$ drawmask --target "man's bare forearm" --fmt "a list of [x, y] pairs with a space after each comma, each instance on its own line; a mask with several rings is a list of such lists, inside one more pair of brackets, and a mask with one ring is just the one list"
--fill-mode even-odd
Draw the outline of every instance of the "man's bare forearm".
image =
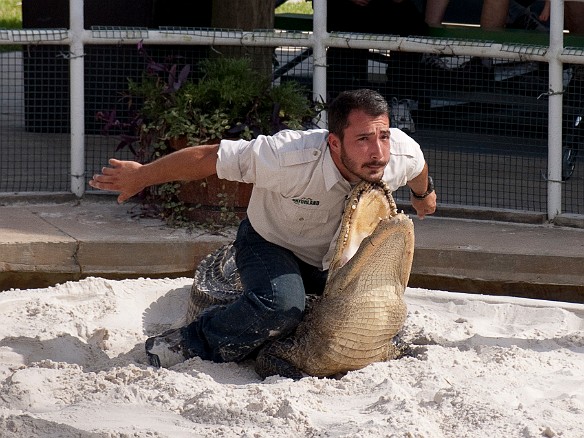
[[206, 145], [186, 148], [165, 156], [145, 165], [132, 161], [124, 161], [113, 159], [109, 160], [110, 167], [104, 167], [101, 174], [96, 174], [89, 182], [90, 186], [97, 189], [119, 192], [118, 202], [123, 202], [138, 193], [146, 187], [173, 181], [186, 181], [202, 179], [216, 173], [218, 145]]
[[425, 163], [424, 167], [418, 176], [407, 182], [407, 184], [411, 190], [415, 193], [421, 194], [426, 192], [428, 184], [428, 167]]
[[203, 145], [185, 148], [162, 157], [152, 162], [147, 164], [140, 169], [140, 178], [144, 186], [154, 185], [174, 181], [189, 181], [201, 179], [207, 177], [216, 173], [217, 155], [218, 145]]

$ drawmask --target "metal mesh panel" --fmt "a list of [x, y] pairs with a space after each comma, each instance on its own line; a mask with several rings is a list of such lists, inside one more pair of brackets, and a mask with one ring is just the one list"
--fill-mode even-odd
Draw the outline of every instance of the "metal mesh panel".
[[[421, 145], [431, 168], [442, 203], [478, 207], [545, 212], [547, 203], [548, 83], [547, 63], [522, 61], [524, 54], [543, 55], [543, 47], [516, 45], [502, 45], [515, 59], [489, 59], [477, 57], [429, 54], [373, 49], [329, 48], [327, 52], [327, 101], [346, 88], [370, 87], [379, 90], [393, 106], [392, 125], [408, 131]], [[0, 192], [70, 191], [70, 159], [69, 46], [60, 42], [67, 38], [67, 31], [39, 29], [30, 34], [24, 31], [0, 31], [0, 43], [12, 44], [12, 50], [0, 52], [0, 150]], [[92, 37], [108, 39], [108, 45], [85, 45], [85, 89], [86, 177], [97, 171], [112, 157], [133, 158], [129, 150], [116, 150], [119, 137], [102, 135], [103, 123], [96, 119], [97, 112], [116, 110], [118, 118], [131, 117], [125, 96], [128, 78], [138, 79], [147, 63], [136, 47], [138, 40], [147, 35], [146, 29], [92, 28]], [[261, 47], [256, 44], [264, 38], [288, 38], [286, 44], [292, 44], [290, 35], [271, 32], [254, 34], [253, 44], [246, 44], [248, 36], [238, 31], [218, 30], [212, 39], [213, 46], [157, 45], [146, 37], [148, 54], [159, 60], [172, 57], [179, 63], [193, 64], [215, 52], [226, 53], [235, 50], [264, 59], [267, 51], [273, 56], [272, 74], [276, 82], [294, 80], [312, 89], [314, 61], [311, 48], [300, 46]], [[584, 74], [583, 63], [564, 65], [563, 151], [562, 212], [584, 215], [583, 170], [584, 114]], [[452, 44], [462, 46], [471, 42], [412, 37], [407, 40], [428, 45], [428, 50]], [[209, 35], [206, 29], [168, 28], [159, 30], [171, 36], [184, 33], [190, 37]], [[338, 38], [366, 41], [374, 45], [380, 42], [374, 36], [337, 34]], [[241, 36], [241, 46], [222, 46], [222, 39]], [[582, 55], [582, 49], [565, 48], [564, 54], [577, 57]], [[129, 44], [110, 44], [113, 37], [136, 41]], [[407, 189], [401, 189], [395, 198], [406, 201], [409, 197]], [[399, 37], [385, 36], [383, 41], [391, 41]], [[472, 41], [473, 48], [481, 43]]]
[[312, 77], [314, 60], [312, 56], [312, 49], [303, 47], [277, 47], [274, 52], [274, 71], [273, 75], [275, 81], [282, 81], [293, 80], [304, 85], [307, 90], [312, 90]]
[[[445, 56], [400, 52], [383, 52], [371, 50], [328, 49], [328, 92], [332, 97], [342, 90], [360, 87], [376, 88], [393, 106], [392, 126], [408, 131], [422, 146], [436, 183], [441, 203], [491, 208], [545, 212], [547, 207], [547, 165], [548, 75], [546, 63], [514, 61], [463, 56]], [[574, 121], [582, 112], [581, 91], [567, 65], [565, 73], [567, 87], [564, 109], [564, 149], [569, 142], [577, 152], [584, 137], [574, 126]], [[583, 173], [580, 155], [575, 158], [574, 172], [564, 180], [564, 212], [584, 213], [581, 184]], [[539, 52], [540, 48], [512, 46], [509, 50]], [[402, 200], [409, 199], [408, 189], [401, 189], [395, 196]]]
[[569, 81], [564, 91], [564, 112], [562, 162], [563, 167], [562, 210], [567, 213], [584, 214], [584, 189], [583, 185], [584, 175], [584, 120], [581, 119], [584, 115], [584, 65], [568, 65], [566, 70]]
[[70, 139], [66, 133], [69, 121], [68, 98], [68, 61], [61, 54], [68, 48], [59, 46], [24, 45], [18, 46], [2, 47], [7, 51], [0, 52], [0, 151], [0, 192], [64, 192], [70, 190]]

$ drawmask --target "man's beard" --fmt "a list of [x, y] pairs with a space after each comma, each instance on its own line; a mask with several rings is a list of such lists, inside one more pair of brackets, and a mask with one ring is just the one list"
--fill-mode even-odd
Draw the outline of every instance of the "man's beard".
[[[375, 182], [380, 181], [387, 163], [386, 161], [376, 160], [367, 162], [360, 165], [355, 162], [346, 155], [344, 147], [341, 147], [340, 159], [345, 168], [353, 175], [362, 180], [369, 182]], [[375, 173], [370, 173], [373, 171], [366, 166], [382, 166], [382, 168], [375, 170]]]

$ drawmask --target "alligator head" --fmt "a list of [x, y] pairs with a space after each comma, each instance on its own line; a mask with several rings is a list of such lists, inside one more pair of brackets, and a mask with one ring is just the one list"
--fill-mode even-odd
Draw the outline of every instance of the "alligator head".
[[386, 220], [397, 214], [397, 208], [389, 189], [384, 182], [371, 183], [363, 181], [354, 188], [347, 202], [341, 222], [339, 235], [337, 240], [336, 247], [329, 270], [329, 277], [332, 276], [354, 256], [363, 240], [372, 234], [381, 220]]

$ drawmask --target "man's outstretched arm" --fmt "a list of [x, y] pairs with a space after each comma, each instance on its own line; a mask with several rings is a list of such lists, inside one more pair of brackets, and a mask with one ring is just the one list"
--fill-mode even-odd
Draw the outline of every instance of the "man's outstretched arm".
[[94, 175], [89, 182], [90, 186], [97, 189], [119, 192], [118, 202], [122, 203], [149, 186], [174, 181], [188, 181], [201, 179], [216, 173], [218, 145], [203, 145], [190, 147], [171, 153], [145, 165], [132, 161], [122, 161], [114, 159], [109, 160], [110, 166], [102, 168], [102, 173]]

